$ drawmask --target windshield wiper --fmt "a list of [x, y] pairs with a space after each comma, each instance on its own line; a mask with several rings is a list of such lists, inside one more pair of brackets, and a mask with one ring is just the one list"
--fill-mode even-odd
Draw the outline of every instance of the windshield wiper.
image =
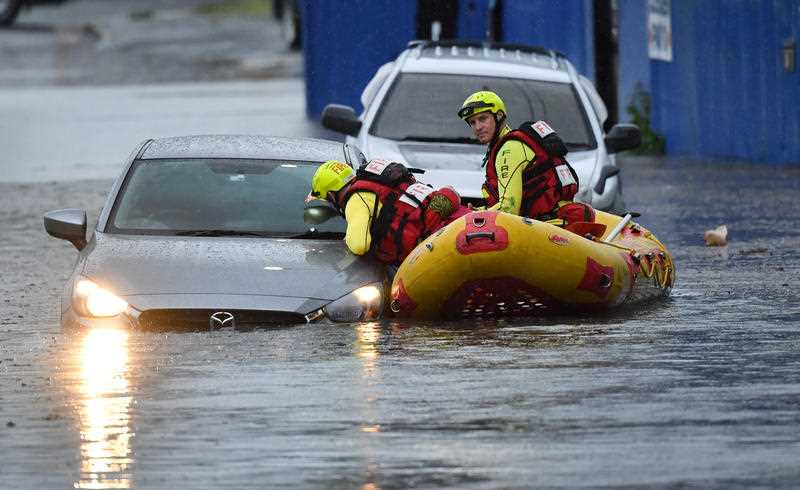
[[341, 232], [321, 232], [315, 229], [310, 229], [303, 233], [289, 236], [282, 238], [301, 239], [310, 239], [333, 240], [342, 239], [345, 237], [345, 233]]
[[442, 137], [420, 136], [409, 135], [402, 138], [401, 141], [413, 141], [430, 142], [453, 143], [481, 144], [478, 140], [474, 138], [464, 137]]
[[223, 236], [250, 236], [271, 238], [275, 237], [274, 233], [266, 232], [249, 231], [239, 230], [211, 229], [199, 229], [197, 230], [183, 230], [174, 232], [175, 235], [180, 236], [214, 237]]

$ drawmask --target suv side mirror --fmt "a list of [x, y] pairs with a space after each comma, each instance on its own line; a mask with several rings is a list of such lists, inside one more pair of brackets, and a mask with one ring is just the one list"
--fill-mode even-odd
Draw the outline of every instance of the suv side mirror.
[[328, 104], [324, 109], [322, 115], [322, 125], [337, 132], [347, 134], [353, 136], [357, 135], [363, 123], [357, 117], [353, 108], [348, 106], [337, 104]]
[[637, 148], [641, 143], [641, 133], [639, 127], [633, 124], [621, 123], [613, 126], [606, 137], [604, 138], [606, 147], [609, 154], [617, 153], [623, 151]]
[[86, 238], [87, 220], [86, 211], [78, 209], [64, 209], [45, 213], [44, 218], [44, 227], [48, 234], [56, 238], [67, 240], [73, 244], [78, 250], [82, 250], [87, 244]]

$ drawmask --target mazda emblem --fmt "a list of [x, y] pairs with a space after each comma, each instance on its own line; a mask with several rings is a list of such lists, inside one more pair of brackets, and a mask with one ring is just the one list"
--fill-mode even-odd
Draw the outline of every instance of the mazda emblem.
[[209, 324], [210, 329], [214, 329], [226, 327], [235, 327], [235, 317], [231, 312], [217, 312], [213, 313], [210, 317]]

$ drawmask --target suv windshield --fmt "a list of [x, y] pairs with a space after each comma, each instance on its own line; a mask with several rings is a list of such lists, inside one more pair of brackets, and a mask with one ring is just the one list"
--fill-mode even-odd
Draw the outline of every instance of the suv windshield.
[[468, 126], [459, 120], [456, 114], [467, 95], [479, 90], [493, 90], [501, 96], [509, 112], [509, 123], [514, 129], [525, 121], [545, 119], [572, 149], [593, 149], [596, 144], [580, 101], [571, 84], [508, 78], [454, 75], [403, 73], [395, 81], [385, 100], [370, 131], [372, 135], [395, 140], [447, 141], [479, 143], [473, 136]]
[[309, 191], [312, 176], [320, 164], [296, 161], [225, 159], [161, 159], [157, 160], [138, 160], [133, 164], [112, 210], [108, 231], [131, 234], [232, 235], [282, 237], [301, 235], [308, 238], [339, 238], [344, 231], [345, 221], [337, 217], [314, 227], [315, 233], [308, 234], [309, 226], [303, 222], [304, 200]]

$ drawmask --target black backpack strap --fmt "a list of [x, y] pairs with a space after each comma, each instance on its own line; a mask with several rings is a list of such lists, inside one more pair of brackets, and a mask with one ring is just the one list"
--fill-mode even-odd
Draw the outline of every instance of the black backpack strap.
[[391, 193], [382, 204], [380, 208], [380, 212], [377, 211], [380, 203], [376, 195], [376, 200], [373, 212], [372, 222], [370, 227], [370, 231], [372, 240], [370, 249], [373, 253], [377, 250], [378, 246], [383, 240], [389, 232], [389, 229], [396, 210], [395, 204], [400, 196], [396, 193]]
[[394, 232], [393, 240], [395, 245], [395, 248], [398, 254], [403, 250], [402, 235], [403, 237], [403, 230], [408, 219], [409, 215], [403, 215], [400, 220], [398, 228]]

